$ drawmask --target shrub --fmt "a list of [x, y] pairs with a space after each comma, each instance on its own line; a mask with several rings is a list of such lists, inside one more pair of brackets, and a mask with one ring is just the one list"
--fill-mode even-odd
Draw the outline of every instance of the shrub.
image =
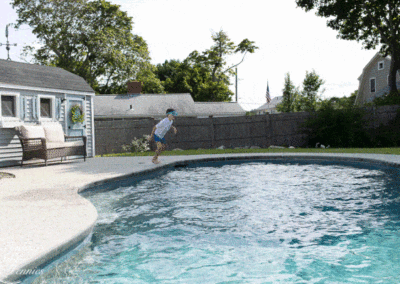
[[367, 147], [371, 145], [371, 138], [365, 126], [365, 121], [363, 118], [365, 114], [364, 110], [350, 107], [342, 109], [336, 109], [330, 104], [324, 104], [318, 111], [311, 113], [309, 117], [303, 124], [303, 131], [308, 137], [308, 145], [314, 147], [318, 142], [326, 146], [329, 145], [336, 148], [359, 147]]
[[122, 145], [122, 150], [125, 152], [142, 152], [149, 151], [150, 149], [150, 147], [148, 139], [149, 135], [144, 135], [143, 137], [138, 139], [139, 138], [134, 137], [134, 139], [130, 144], [126, 145]]
[[400, 131], [399, 133], [400, 125], [400, 108], [399, 110], [398, 108], [396, 117], [392, 120], [386, 125], [381, 124], [378, 128], [376, 128], [373, 134], [373, 136], [374, 146], [379, 147], [399, 147], [400, 145]]
[[373, 102], [372, 101], [372, 105], [378, 106], [393, 105], [400, 105], [400, 93], [396, 92], [393, 91], [387, 95], [381, 97], [375, 98]]

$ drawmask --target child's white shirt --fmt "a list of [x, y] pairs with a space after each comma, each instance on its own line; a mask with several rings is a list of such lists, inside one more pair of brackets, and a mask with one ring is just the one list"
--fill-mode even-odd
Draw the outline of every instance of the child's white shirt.
[[169, 120], [169, 118], [167, 117], [162, 120], [156, 125], [155, 136], [156, 134], [159, 138], [163, 138], [167, 132], [171, 127], [173, 123], [173, 120]]

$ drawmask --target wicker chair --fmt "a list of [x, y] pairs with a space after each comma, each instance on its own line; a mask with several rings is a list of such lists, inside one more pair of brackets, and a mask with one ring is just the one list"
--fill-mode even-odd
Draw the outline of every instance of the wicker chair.
[[21, 126], [19, 138], [21, 142], [23, 152], [21, 166], [23, 166], [23, 162], [36, 158], [45, 160], [45, 164], [47, 167], [47, 160], [55, 158], [61, 158], [61, 162], [66, 156], [83, 156], [85, 162], [87, 154], [86, 149], [87, 138], [84, 136], [65, 136], [60, 124], [51, 124], [53, 125], [35, 126]]

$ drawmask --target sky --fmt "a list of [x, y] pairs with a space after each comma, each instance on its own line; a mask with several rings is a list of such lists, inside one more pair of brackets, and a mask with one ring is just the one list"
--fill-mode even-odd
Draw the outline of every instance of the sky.
[[[378, 50], [365, 50], [360, 42], [337, 39], [337, 32], [326, 26], [327, 19], [316, 16], [315, 11], [307, 12], [296, 6], [295, 0], [125, 0], [107, 0], [113, 4], [117, 4], [133, 18], [133, 33], [141, 36], [147, 42], [152, 64], [158, 64], [173, 59], [183, 60], [194, 50], [201, 52], [213, 46], [212, 34], [223, 30], [234, 43], [238, 44], [245, 38], [255, 42], [258, 48], [254, 54], [248, 53], [243, 62], [238, 67], [238, 102], [246, 110], [252, 110], [266, 103], [266, 90], [268, 82], [271, 98], [281, 96], [284, 85], [285, 74], [289, 73], [294, 85], [301, 87], [306, 72], [314, 70], [324, 81], [322, 98], [339, 97], [348, 96], [358, 88], [358, 79], [364, 67]], [[13, 61], [30, 62], [31, 58], [22, 59], [20, 55], [24, 45], [37, 45], [38, 41], [29, 26], [24, 25], [18, 30], [9, 27], [9, 40], [11, 44], [17, 43], [17, 47], [11, 46], [10, 57]], [[11, 0], [0, 0], [0, 43], [6, 44], [5, 29], [7, 24], [16, 22], [17, 15], [10, 5]], [[243, 55], [237, 54], [227, 57], [228, 67], [240, 62]], [[7, 59], [7, 51], [4, 45], [0, 47], [0, 59]], [[235, 80], [232, 76], [230, 89], [235, 93]]]

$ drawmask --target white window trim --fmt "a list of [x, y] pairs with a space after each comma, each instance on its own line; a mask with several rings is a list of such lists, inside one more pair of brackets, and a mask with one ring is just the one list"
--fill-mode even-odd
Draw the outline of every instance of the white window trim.
[[[56, 97], [52, 95], [38, 95], [38, 102], [36, 108], [36, 109], [38, 116], [38, 120], [41, 122], [49, 122], [56, 121], [55, 101]], [[40, 104], [41, 98], [46, 98], [51, 100], [51, 118], [43, 117], [43, 118], [41, 117]]]
[[2, 91], [4, 92], [0, 92], [0, 103], [1, 103], [1, 96], [14, 96], [15, 98], [15, 117], [3, 117], [2, 114], [2, 109], [1, 104], [0, 105], [0, 120], [5, 121], [20, 121], [20, 93], [12, 92], [6, 92]]
[[[383, 70], [384, 69], [384, 65], [384, 61], [380, 61], [379, 63], [378, 61], [378, 70]], [[383, 66], [382, 68], [379, 68], [379, 67], [382, 62], [382, 66]]]
[[[376, 93], [377, 87], [377, 81], [375, 77], [371, 78], [370, 77], [369, 83], [370, 81], [369, 88], [370, 93], [375, 93]], [[375, 91], [373, 92], [371, 90], [371, 81], [374, 80], [375, 80]]]

